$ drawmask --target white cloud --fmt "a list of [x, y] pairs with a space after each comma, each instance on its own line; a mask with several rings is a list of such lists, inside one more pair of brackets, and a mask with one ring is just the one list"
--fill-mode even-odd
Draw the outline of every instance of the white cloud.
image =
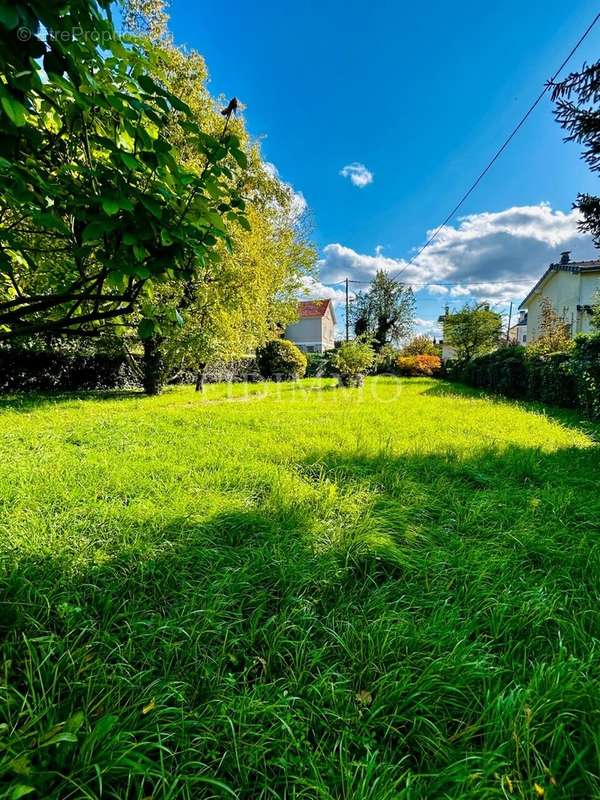
[[304, 276], [301, 281], [303, 285], [299, 293], [300, 299], [331, 299], [337, 303], [345, 302], [345, 290], [335, 288], [328, 286], [313, 278]]
[[344, 177], [349, 179], [353, 185], [359, 188], [363, 188], [373, 182], [374, 175], [364, 164], [357, 162], [352, 162], [341, 169], [339, 174]]
[[441, 337], [441, 328], [437, 317], [434, 319], [428, 319], [416, 318], [414, 322], [415, 326], [415, 333], [422, 335], [425, 335], [433, 337]]
[[[450, 289], [450, 295], [453, 297], [466, 297], [472, 294], [472, 290], [476, 288], [478, 292], [484, 291], [485, 293], [486, 290], [483, 285], [477, 284], [470, 287], [461, 285], [455, 286]], [[487, 291], [489, 291], [491, 286], [492, 288], [496, 284], [487, 284], [488, 287]]]
[[279, 181], [280, 183], [289, 194], [290, 198], [290, 214], [292, 221], [297, 222], [304, 215], [308, 208], [308, 204], [302, 192], [294, 188], [292, 184], [287, 182], [282, 179], [276, 165], [271, 162], [263, 162], [263, 167], [265, 171], [272, 178]]
[[572, 250], [574, 259], [594, 258], [598, 255], [590, 236], [578, 230], [579, 215], [577, 211], [564, 212], [552, 209], [548, 203], [531, 206], [514, 207], [497, 212], [485, 212], [464, 217], [454, 226], [445, 226], [431, 245], [409, 267], [407, 259], [384, 256], [378, 246], [374, 254], [360, 253], [339, 243], [327, 244], [319, 263], [321, 280], [325, 283], [334, 283], [348, 276], [356, 280], [370, 281], [378, 269], [387, 270], [404, 282], [413, 285], [415, 292], [426, 292], [434, 296], [447, 296], [462, 299], [470, 297], [502, 306], [510, 300], [521, 301], [550, 263], [558, 261], [562, 250]]
[[327, 244], [323, 250], [323, 258], [319, 260], [320, 276], [327, 283], [335, 283], [348, 276], [355, 280], [361, 280], [370, 281], [379, 269], [391, 271], [396, 271], [405, 263], [401, 260], [383, 256], [380, 251], [373, 255], [361, 254], [348, 247], [338, 243]]
[[294, 221], [298, 221], [306, 212], [308, 208], [308, 204], [302, 192], [294, 189], [290, 184], [287, 184], [291, 191], [292, 196], [291, 203], [291, 214]]
[[443, 285], [432, 284], [427, 287], [430, 294], [437, 296], [443, 296], [449, 294], [449, 288]]

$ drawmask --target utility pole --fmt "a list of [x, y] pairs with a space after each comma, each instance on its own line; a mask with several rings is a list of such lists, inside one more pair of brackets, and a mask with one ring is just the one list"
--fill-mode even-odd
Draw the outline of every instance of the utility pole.
[[511, 301], [510, 304], [508, 322], [506, 338], [506, 341], [509, 342], [510, 338], [510, 332], [512, 316], [513, 301]]
[[347, 343], [349, 340], [349, 279], [350, 278], [346, 277], [345, 282], [345, 337]]

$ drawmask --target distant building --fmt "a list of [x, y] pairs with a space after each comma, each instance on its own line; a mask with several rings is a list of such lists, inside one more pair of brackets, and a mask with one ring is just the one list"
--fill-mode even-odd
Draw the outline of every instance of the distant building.
[[447, 304], [443, 315], [439, 316], [438, 321], [441, 326], [443, 338], [438, 341], [438, 343], [441, 347], [441, 359], [443, 362], [456, 358], [456, 351], [452, 346], [446, 343], [446, 337], [445, 322], [450, 312]]
[[440, 343], [442, 347], [441, 356], [442, 363], [452, 359], [456, 359], [456, 351], [454, 347], [446, 343], [444, 339]]
[[[438, 343], [442, 346], [441, 357], [442, 363], [457, 358], [457, 352], [455, 348], [447, 342], [448, 334], [447, 324], [455, 314], [459, 314], [462, 312], [451, 312], [447, 304], [444, 313], [437, 319], [442, 329], [443, 337]], [[489, 312], [490, 308], [488, 303], [483, 303], [477, 306], [477, 310]], [[500, 320], [500, 315], [495, 312], [491, 313]]]
[[508, 338], [511, 343], [525, 346], [527, 342], [527, 322], [528, 318], [527, 311], [523, 310], [519, 310], [519, 317], [516, 323], [510, 327]]
[[555, 310], [569, 326], [572, 336], [591, 331], [592, 306], [598, 302], [598, 293], [600, 289], [600, 260], [580, 261], [571, 261], [569, 252], [563, 252], [559, 263], [551, 264], [527, 296], [519, 306], [520, 311], [526, 312], [526, 344], [533, 343], [540, 335], [541, 303], [544, 298], [548, 298]]
[[335, 333], [336, 319], [332, 301], [328, 299], [322, 300], [299, 301], [298, 308], [299, 321], [288, 326], [283, 337], [293, 342], [302, 350], [307, 353], [321, 353], [335, 348]]

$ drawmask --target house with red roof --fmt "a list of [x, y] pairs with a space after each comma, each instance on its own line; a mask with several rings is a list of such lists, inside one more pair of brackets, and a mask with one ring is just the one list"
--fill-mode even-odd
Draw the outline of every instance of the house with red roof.
[[333, 303], [329, 298], [321, 300], [314, 300], [300, 301], [298, 305], [298, 312], [299, 320], [286, 328], [284, 338], [294, 342], [302, 350], [307, 353], [321, 353], [335, 348], [335, 334], [336, 318]]

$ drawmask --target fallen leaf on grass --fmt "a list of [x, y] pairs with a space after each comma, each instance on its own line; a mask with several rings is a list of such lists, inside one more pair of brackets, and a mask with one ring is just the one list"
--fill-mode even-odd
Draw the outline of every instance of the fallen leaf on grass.
[[146, 705], [142, 708], [142, 714], [145, 715], [147, 714], [156, 708], [156, 702], [154, 698], [152, 698], [152, 700]]
[[372, 695], [369, 691], [365, 690], [359, 690], [356, 694], [356, 698], [361, 704], [366, 705], [370, 705], [373, 699]]

